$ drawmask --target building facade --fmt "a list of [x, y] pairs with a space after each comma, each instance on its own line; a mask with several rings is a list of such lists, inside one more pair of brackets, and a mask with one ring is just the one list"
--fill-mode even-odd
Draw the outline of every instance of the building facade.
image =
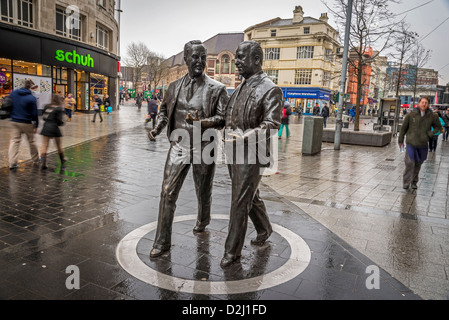
[[119, 68], [118, 46], [119, 36], [119, 27], [116, 17], [116, 2], [112, 0], [1, 0], [0, 13], [0, 37], [2, 43], [0, 47], [0, 98], [6, 96], [13, 90], [21, 87], [25, 79], [31, 79], [39, 86], [35, 93], [38, 100], [38, 106], [41, 110], [50, 100], [53, 92], [64, 96], [71, 92], [76, 100], [76, 110], [90, 112], [93, 96], [110, 96], [112, 107], [116, 106], [117, 98], [117, 79]]
[[[207, 50], [207, 55], [206, 74], [213, 79], [222, 83], [225, 84], [230, 95], [241, 82], [238, 72], [235, 66], [235, 55], [238, 45], [244, 40], [244, 33], [237, 32], [239, 33], [221, 33], [203, 42], [203, 43]], [[166, 86], [185, 75], [188, 71], [187, 67], [184, 60], [184, 53], [183, 51], [163, 61], [167, 64], [169, 69], [164, 81], [165, 86]]]
[[[409, 107], [417, 104], [419, 98], [423, 96], [429, 96], [431, 99], [431, 103], [434, 104], [439, 80], [438, 71], [426, 68], [418, 68], [415, 66], [406, 64], [403, 65], [400, 79], [399, 94], [403, 107]], [[389, 62], [387, 68], [387, 75], [389, 82], [390, 95], [395, 95], [397, 87], [399, 70], [399, 66], [395, 63]], [[416, 101], [413, 101], [414, 97]]]
[[304, 16], [302, 6], [296, 6], [291, 19], [276, 18], [250, 27], [245, 30], [245, 40], [254, 40], [260, 43], [264, 51], [264, 70], [268, 75], [284, 92], [284, 96], [291, 104], [294, 109], [301, 107], [304, 113], [311, 113], [313, 106], [318, 102], [321, 108], [325, 103], [329, 104], [332, 90], [338, 90], [336, 78], [340, 79], [340, 74], [335, 72], [336, 62], [336, 56], [339, 52], [341, 47], [338, 41], [338, 33], [333, 27], [329, 25], [327, 13], [323, 13], [319, 19]]

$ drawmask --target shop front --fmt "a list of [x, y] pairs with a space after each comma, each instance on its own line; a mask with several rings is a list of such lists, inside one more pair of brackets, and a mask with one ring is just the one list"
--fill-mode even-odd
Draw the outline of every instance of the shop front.
[[318, 103], [321, 110], [325, 103], [329, 106], [330, 99], [331, 95], [331, 91], [327, 89], [322, 88], [306, 87], [281, 87], [285, 98], [290, 104], [292, 108], [292, 111], [296, 112], [300, 109], [304, 115], [311, 115], [313, 111], [313, 107]]
[[[2, 41], [0, 48], [0, 100], [16, 89], [22, 87], [25, 80], [30, 78], [38, 87], [33, 93], [38, 100], [38, 108], [41, 109], [51, 101], [51, 95], [55, 93], [65, 97], [71, 92], [76, 101], [76, 110], [82, 112], [90, 112], [93, 98], [96, 94], [103, 100], [107, 94], [110, 98], [112, 107], [116, 107], [117, 62], [118, 58], [86, 45], [66, 39], [41, 33], [8, 26], [0, 26], [0, 37]], [[26, 43], [30, 44], [25, 47]]]

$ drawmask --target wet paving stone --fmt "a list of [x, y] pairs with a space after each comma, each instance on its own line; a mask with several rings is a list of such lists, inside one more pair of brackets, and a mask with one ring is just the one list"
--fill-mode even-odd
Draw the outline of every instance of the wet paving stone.
[[[154, 143], [148, 141], [145, 128], [139, 126], [65, 149], [69, 161], [64, 171], [59, 168], [56, 153], [49, 156], [49, 170], [42, 172], [25, 163], [15, 172], [0, 168], [0, 190], [5, 190], [7, 197], [2, 197], [0, 223], [0, 267], [2, 274], [0, 281], [0, 297], [7, 299], [19, 299], [158, 300], [215, 300], [238, 299], [246, 300], [353, 299], [385, 298], [390, 299], [419, 299], [411, 293], [403, 296], [404, 286], [392, 286], [389, 281], [394, 280], [387, 272], [382, 273], [382, 287], [373, 294], [363, 287], [366, 267], [375, 263], [345, 242], [325, 227], [267, 185], [261, 183], [261, 194], [264, 199], [272, 222], [300, 236], [311, 250], [311, 261], [302, 273], [289, 280], [258, 291], [224, 294], [194, 292], [190, 293], [171, 291], [136, 279], [121, 267], [117, 259], [117, 246], [127, 234], [142, 226], [157, 220], [160, 190], [166, 153], [168, 149], [167, 139], [163, 135]], [[149, 259], [154, 237], [154, 230], [146, 234], [136, 243], [136, 253], [145, 266], [164, 275], [207, 283], [241, 281], [263, 276], [281, 268], [289, 262], [293, 253], [288, 242], [282, 234], [275, 232], [263, 247], [253, 247], [249, 241], [256, 236], [252, 224], [248, 228], [241, 260], [224, 271], [219, 265], [224, 251], [228, 223], [226, 219], [214, 219], [203, 234], [193, 234], [194, 220], [173, 223], [172, 249], [157, 259]], [[218, 165], [214, 184], [212, 213], [228, 215], [230, 206], [230, 181], [226, 166]], [[197, 214], [197, 204], [191, 171], [184, 184], [177, 203], [176, 216]], [[65, 286], [65, 267], [75, 264], [80, 269], [81, 285], [80, 290], [70, 291]]]

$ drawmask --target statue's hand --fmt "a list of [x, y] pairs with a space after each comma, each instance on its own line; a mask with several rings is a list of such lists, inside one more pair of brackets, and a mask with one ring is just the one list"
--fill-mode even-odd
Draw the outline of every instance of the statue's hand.
[[148, 132], [148, 136], [151, 141], [156, 141], [156, 136], [158, 135], [156, 131], [157, 130], [150, 130], [152, 131]]
[[186, 122], [191, 125], [193, 125], [193, 122], [198, 121], [200, 121], [198, 114], [198, 110], [196, 110], [194, 114], [195, 116], [194, 118], [191, 113], [188, 113], [186, 116]]

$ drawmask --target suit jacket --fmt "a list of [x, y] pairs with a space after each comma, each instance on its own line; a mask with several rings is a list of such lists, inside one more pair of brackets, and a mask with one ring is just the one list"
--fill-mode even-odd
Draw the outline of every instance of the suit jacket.
[[[229, 99], [227, 93], [225, 85], [222, 84], [212, 79], [204, 74], [203, 105], [203, 113], [207, 119], [201, 119], [203, 129], [212, 128], [222, 129], [225, 123], [226, 107]], [[169, 139], [174, 126], [174, 114], [180, 91], [188, 77], [188, 73], [186, 75], [170, 84], [160, 108], [155, 129], [158, 135], [167, 125], [167, 135]]]
[[245, 131], [249, 130], [254, 131], [267, 130], [267, 144], [266, 148], [268, 156], [270, 148], [270, 141], [269, 134], [271, 129], [279, 130], [282, 116], [283, 102], [283, 95], [282, 90], [271, 81], [265, 73], [261, 72], [254, 75], [249, 79], [245, 80], [251, 88], [250, 93], [245, 97], [239, 95], [243, 82], [235, 91], [229, 101], [226, 118], [226, 128], [230, 128], [235, 121], [233, 118], [233, 110], [236, 103], [236, 99], [245, 99], [245, 106], [243, 112], [244, 128], [239, 128]]

